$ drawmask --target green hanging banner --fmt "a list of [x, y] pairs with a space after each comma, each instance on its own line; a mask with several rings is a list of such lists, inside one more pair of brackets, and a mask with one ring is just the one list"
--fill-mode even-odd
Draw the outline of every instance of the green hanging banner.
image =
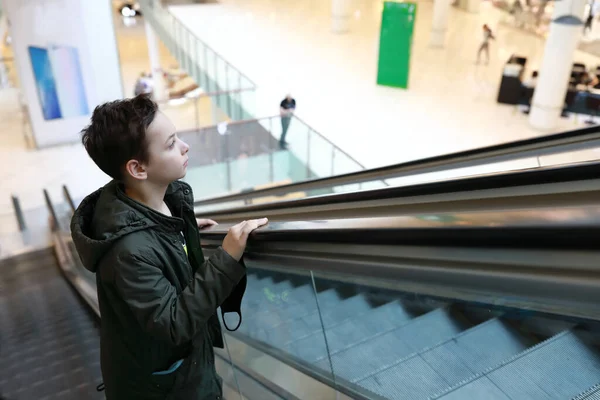
[[386, 1], [383, 8], [380, 39], [377, 84], [381, 85], [404, 88], [408, 87], [410, 64], [410, 57], [417, 4], [413, 3]]

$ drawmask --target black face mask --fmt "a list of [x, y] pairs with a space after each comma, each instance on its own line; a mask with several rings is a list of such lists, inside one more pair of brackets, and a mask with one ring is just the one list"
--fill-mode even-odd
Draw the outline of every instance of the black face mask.
[[[221, 312], [223, 324], [228, 331], [235, 331], [238, 329], [242, 322], [241, 304], [246, 289], [247, 283], [247, 278], [245, 274], [243, 277], [233, 290], [231, 294], [227, 298], [221, 305]], [[225, 318], [225, 314], [231, 312], [237, 313], [239, 317], [239, 321], [235, 328], [230, 329], [227, 325]], [[240, 263], [245, 266], [243, 260], [240, 260]]]

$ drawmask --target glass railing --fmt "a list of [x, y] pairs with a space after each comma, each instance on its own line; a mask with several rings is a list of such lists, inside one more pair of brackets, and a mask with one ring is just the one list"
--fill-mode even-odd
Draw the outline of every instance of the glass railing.
[[255, 84], [246, 76], [200, 39], [193, 33], [156, 0], [140, 0], [144, 17], [152, 26], [166, 46], [179, 63], [181, 68], [189, 74], [206, 94], [208, 94], [214, 106], [219, 108], [232, 120], [247, 120], [255, 117]]
[[[279, 201], [291, 192], [302, 192], [307, 197], [329, 193], [347, 193], [364, 190], [378, 189], [386, 187], [402, 187], [460, 179], [478, 177], [543, 168], [594, 162], [600, 161], [600, 148], [596, 139], [592, 137], [571, 143], [540, 146], [539, 155], [535, 155], [535, 147], [526, 148], [521, 152], [517, 151], [513, 154], [490, 150], [489, 157], [476, 158], [469, 154], [456, 156], [454, 160], [438, 161], [436, 156], [430, 159], [411, 161], [393, 166], [385, 167], [378, 173], [364, 172], [368, 174], [361, 183], [340, 184], [345, 181], [344, 177], [335, 178], [331, 181], [309, 182], [314, 178], [332, 176], [353, 171], [357, 163], [344, 156], [338, 158], [338, 149], [331, 150], [324, 146], [311, 153], [313, 143], [323, 144], [323, 138], [310, 138], [296, 144], [293, 149], [300, 149], [299, 156], [302, 161], [317, 162], [305, 176], [307, 181], [290, 187], [270, 188], [264, 192], [258, 190], [253, 193], [236, 193], [203, 201], [202, 196], [198, 196], [196, 212], [207, 212], [220, 211], [239, 206], [240, 198], [244, 197], [244, 205]], [[315, 176], [311, 171], [325, 171], [328, 166], [334, 175]], [[298, 129], [297, 136], [302, 137], [303, 124], [299, 124], [294, 128]], [[347, 182], [358, 177], [349, 177]], [[321, 189], [306, 189], [312, 186]], [[507, 161], [496, 161], [500, 159]]]
[[[258, 188], [285, 184], [363, 170], [363, 166], [297, 117], [293, 117], [286, 137], [288, 144], [285, 148], [280, 147], [279, 138], [281, 134], [281, 117], [275, 116], [260, 119], [234, 122], [179, 133], [180, 138], [190, 145], [190, 157], [187, 174], [184, 180], [188, 182], [194, 190], [196, 198], [206, 198], [228, 193], [253, 190]], [[313, 193], [290, 193], [288, 199], [332, 192], [329, 190], [320, 190]], [[379, 182], [373, 184], [383, 187], [385, 183]]]
[[[232, 360], [238, 365], [245, 365], [257, 375], [287, 390], [296, 399], [338, 399], [343, 394], [355, 399], [446, 399], [571, 398], [600, 383], [600, 350], [597, 333], [586, 328], [591, 321], [576, 321], [556, 315], [538, 314], [532, 311], [502, 306], [508, 299], [496, 295], [490, 303], [468, 302], [398, 290], [389, 285], [350, 276], [319, 276], [317, 272], [288, 270], [248, 268], [248, 289], [242, 304], [243, 322], [239, 330], [228, 337]], [[544, 387], [552, 384], [554, 396], [547, 397]], [[227, 321], [229, 325], [235, 325], [237, 320]], [[501, 392], [512, 394], [506, 398]]]

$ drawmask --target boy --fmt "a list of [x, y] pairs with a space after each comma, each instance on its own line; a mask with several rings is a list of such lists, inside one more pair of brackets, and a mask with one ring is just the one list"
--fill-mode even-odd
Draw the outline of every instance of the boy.
[[107, 103], [95, 109], [89, 126], [82, 131], [82, 143], [97, 166], [114, 179], [107, 185], [86, 197], [76, 211], [71, 222], [72, 237], [84, 266], [96, 274], [98, 299], [101, 316], [101, 366], [107, 400], [135, 399], [214, 400], [222, 397], [221, 381], [214, 368], [213, 346], [223, 347], [223, 338], [216, 310], [220, 305], [223, 312], [238, 311], [246, 284], [244, 267], [240, 262], [250, 232], [268, 222], [264, 219], [244, 222], [231, 228], [222, 245], [206, 262], [200, 245], [198, 228], [214, 225], [212, 220], [196, 220], [193, 210], [193, 195], [189, 185], [178, 180], [186, 174], [189, 146], [177, 137], [174, 126], [146, 94], [134, 98]]

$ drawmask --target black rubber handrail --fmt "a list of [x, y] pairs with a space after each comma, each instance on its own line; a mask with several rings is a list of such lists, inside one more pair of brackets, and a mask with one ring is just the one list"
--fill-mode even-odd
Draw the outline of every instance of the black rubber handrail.
[[261, 197], [284, 195], [288, 193], [327, 188], [344, 185], [369, 182], [392, 178], [466, 167], [505, 161], [526, 157], [533, 157], [567, 151], [573, 151], [600, 146], [600, 126], [590, 127], [556, 134], [454, 153], [417, 160], [384, 167], [371, 169], [330, 177], [299, 182], [241, 193], [237, 193], [196, 201], [195, 206], [204, 206]]
[[501, 173], [436, 182], [347, 193], [334, 194], [270, 203], [231, 208], [207, 213], [203, 212], [198, 215], [214, 218], [238, 213], [263, 212], [294, 208], [388, 199], [404, 197], [420, 196], [469, 191], [507, 188], [528, 185], [538, 185], [545, 184], [588, 180], [600, 178], [600, 162], [541, 168], [507, 173]]
[[[489, 247], [597, 249], [597, 238], [600, 233], [600, 206], [546, 209], [528, 209], [504, 211], [443, 213], [420, 215], [397, 216], [385, 218], [365, 218], [318, 221], [274, 222], [256, 230], [251, 236], [252, 245], [277, 242], [345, 243], [355, 245], [417, 245]], [[202, 232], [203, 239], [221, 241], [228, 232], [231, 224], [222, 224]], [[560, 212], [560, 219], [556, 218]]]

